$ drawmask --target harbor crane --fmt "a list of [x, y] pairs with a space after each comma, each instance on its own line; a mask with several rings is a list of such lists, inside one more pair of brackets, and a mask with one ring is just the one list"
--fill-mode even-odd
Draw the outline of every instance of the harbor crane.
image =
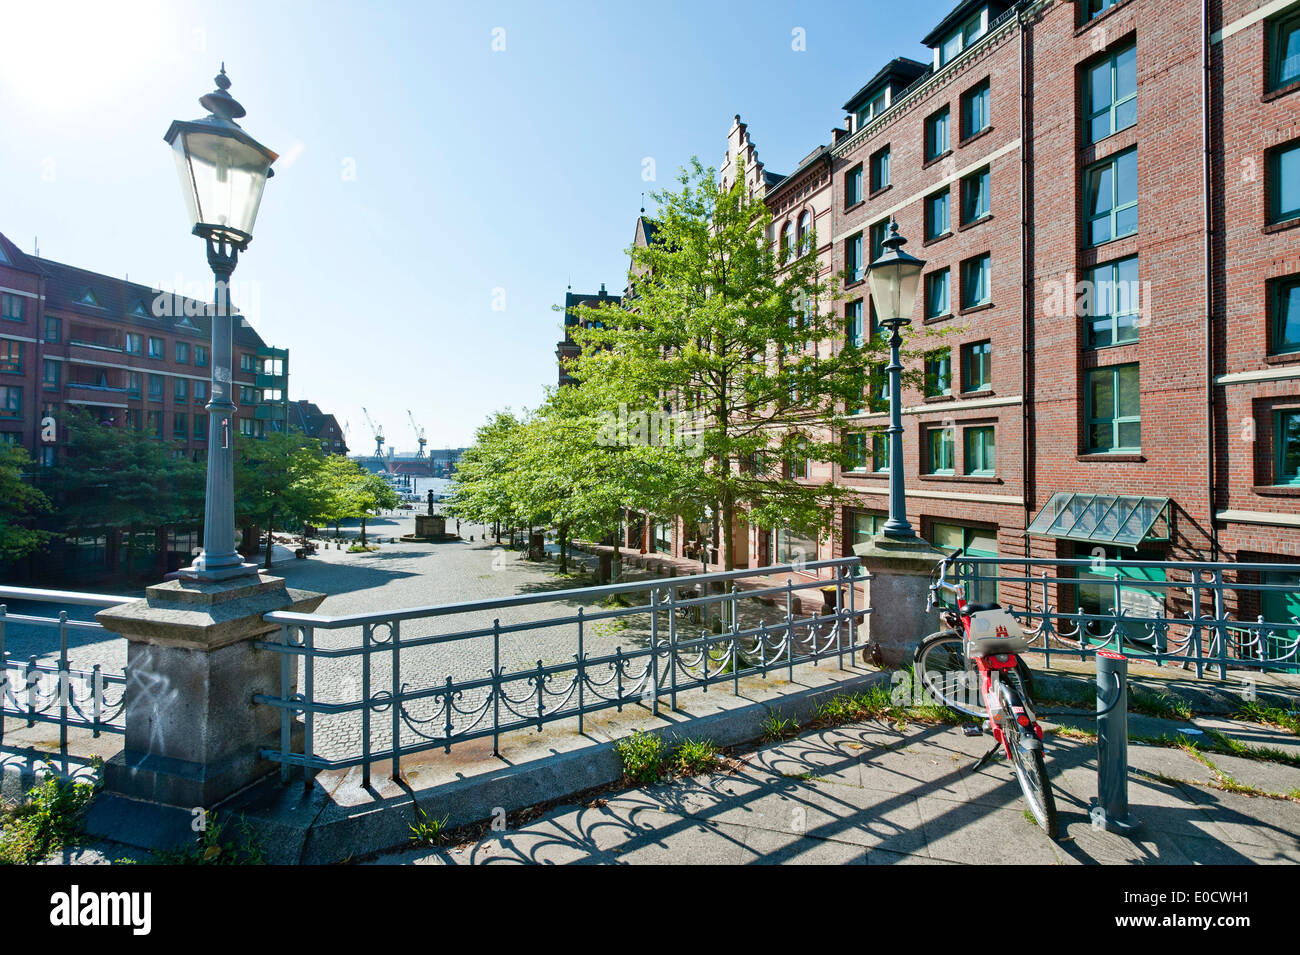
[[417, 424], [410, 409], [408, 409], [408, 417], [416, 434], [418, 445], [418, 450], [416, 456], [416, 460], [422, 460], [426, 457], [425, 447], [427, 442], [426, 439], [425, 430]]
[[383, 462], [383, 456], [384, 436], [382, 426], [376, 425], [369, 415], [367, 409], [363, 407], [363, 413], [376, 443], [376, 448], [375, 457], [382, 466]]

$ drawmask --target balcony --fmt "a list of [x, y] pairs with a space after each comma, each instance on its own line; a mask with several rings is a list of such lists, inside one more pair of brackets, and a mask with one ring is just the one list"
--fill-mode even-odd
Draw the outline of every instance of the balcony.
[[80, 403], [110, 405], [120, 407], [126, 407], [126, 388], [70, 381], [66, 385], [67, 401]]
[[263, 404], [257, 406], [254, 410], [253, 419], [263, 421], [281, 421], [285, 419], [285, 410], [280, 404]]
[[68, 357], [70, 361], [97, 364], [110, 360], [110, 356], [120, 355], [124, 354], [124, 348], [120, 346], [96, 342], [82, 339], [70, 338], [68, 342], [69, 346], [69, 352]]
[[254, 382], [256, 387], [266, 389], [285, 389], [287, 386], [287, 376], [281, 375], [259, 374], [255, 376]]

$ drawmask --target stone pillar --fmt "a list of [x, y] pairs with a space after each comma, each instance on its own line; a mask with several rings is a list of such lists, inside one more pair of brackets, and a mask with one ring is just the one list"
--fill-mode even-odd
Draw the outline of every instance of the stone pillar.
[[[217, 582], [174, 580], [146, 588], [146, 599], [99, 611], [96, 620], [128, 640], [127, 681], [124, 691], [125, 747], [105, 765], [105, 790], [127, 798], [187, 808], [210, 807], [279, 768], [259, 757], [260, 748], [280, 746], [280, 710], [253, 702], [254, 694], [281, 695], [280, 654], [255, 648], [253, 643], [279, 633], [279, 625], [263, 622], [263, 614], [280, 610], [313, 612], [326, 595], [286, 588], [284, 580], [261, 573]], [[296, 692], [296, 664], [289, 691]]]
[[864, 651], [864, 662], [871, 662], [873, 648], [879, 650], [881, 662], [888, 667], [907, 666], [919, 640], [939, 629], [937, 617], [926, 612], [928, 587], [935, 569], [944, 554], [920, 538], [897, 539], [880, 535], [853, 548], [870, 577], [865, 583], [866, 605], [872, 609], [866, 620], [871, 647]]

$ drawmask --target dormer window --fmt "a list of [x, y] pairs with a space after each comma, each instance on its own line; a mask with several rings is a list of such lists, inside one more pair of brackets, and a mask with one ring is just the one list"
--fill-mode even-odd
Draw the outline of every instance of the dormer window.
[[855, 129], [860, 130], [867, 124], [879, 116], [887, 108], [889, 88], [885, 89], [869, 100], [858, 109], [856, 115], [856, 124]]
[[988, 31], [988, 7], [979, 10], [959, 27], [945, 37], [935, 49], [937, 58], [936, 67], [942, 68], [957, 57]]

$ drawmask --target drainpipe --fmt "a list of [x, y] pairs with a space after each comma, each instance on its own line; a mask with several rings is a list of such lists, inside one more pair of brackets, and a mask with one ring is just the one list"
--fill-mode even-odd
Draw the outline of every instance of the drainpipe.
[[[1021, 332], [1022, 368], [1022, 410], [1021, 414], [1022, 436], [1022, 484], [1023, 526], [1027, 530], [1031, 520], [1031, 467], [1030, 444], [1032, 433], [1030, 420], [1033, 408], [1031, 399], [1030, 344], [1029, 335], [1034, 316], [1032, 278], [1030, 274], [1029, 252], [1030, 231], [1028, 195], [1031, 187], [1028, 149], [1032, 140], [1027, 128], [1026, 39], [1022, 5], [1017, 7], [1017, 21], [1020, 45], [1020, 145], [1021, 189], [1020, 196], [1021, 230], [1022, 310]], [[1025, 556], [1030, 555], [1030, 542], [1026, 533], [1023, 538]]]
[[1202, 0], [1201, 13], [1202, 52], [1203, 162], [1205, 237], [1206, 377], [1207, 419], [1207, 488], [1208, 516], [1211, 540], [1211, 561], [1219, 560], [1218, 528], [1215, 519], [1216, 495], [1215, 385], [1214, 338], [1213, 228], [1211, 195], [1212, 185], [1212, 163], [1210, 130], [1210, 61], [1209, 0]]

